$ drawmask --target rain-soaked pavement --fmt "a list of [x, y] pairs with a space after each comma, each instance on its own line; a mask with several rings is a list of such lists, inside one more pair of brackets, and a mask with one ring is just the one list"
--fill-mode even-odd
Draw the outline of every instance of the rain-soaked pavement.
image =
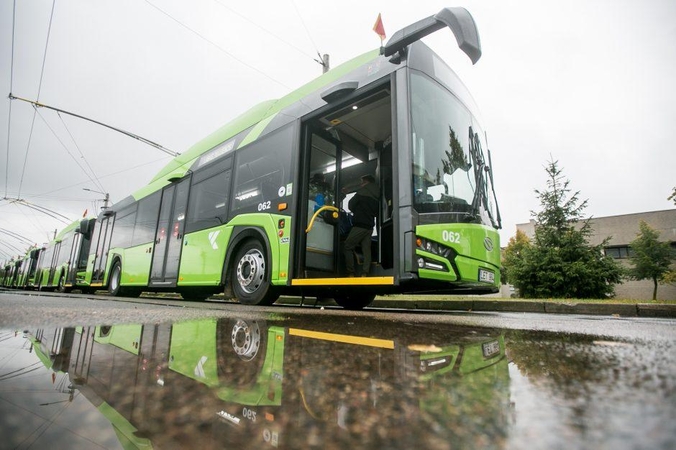
[[[474, 327], [420, 320], [413, 323], [394, 316], [387, 319], [355, 315], [319, 316], [295, 314], [282, 308], [279, 312], [194, 320], [185, 322], [16, 330], [0, 330], [0, 448], [24, 449], [33, 448], [166, 448], [421, 449], [479, 448], [520, 449], [569, 449], [676, 448], [676, 348], [673, 334], [640, 338], [601, 337], [590, 334]], [[673, 322], [664, 321], [661, 326], [673, 330]]]

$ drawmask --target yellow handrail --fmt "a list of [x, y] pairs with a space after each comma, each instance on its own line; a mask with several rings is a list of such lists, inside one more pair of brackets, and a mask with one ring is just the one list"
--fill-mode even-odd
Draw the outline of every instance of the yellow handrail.
[[323, 206], [316, 211], [313, 215], [307, 228], [306, 229], [306, 233], [310, 233], [309, 232], [312, 228], [315, 220], [319, 213], [325, 210], [330, 210], [334, 211], [334, 218], [338, 220], [339, 214], [339, 209], [336, 207], [326, 205], [328, 206]]

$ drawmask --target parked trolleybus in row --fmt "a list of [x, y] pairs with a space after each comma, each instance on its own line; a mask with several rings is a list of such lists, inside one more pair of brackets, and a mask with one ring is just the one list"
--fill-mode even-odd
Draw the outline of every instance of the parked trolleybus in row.
[[[463, 8], [447, 8], [396, 33], [382, 49], [366, 53], [337, 67], [282, 98], [257, 105], [172, 160], [145, 187], [102, 212], [97, 219], [74, 224], [41, 253], [40, 286], [94, 290], [107, 289], [112, 295], [137, 295], [144, 291], [172, 291], [197, 300], [222, 291], [246, 304], [271, 304], [282, 294], [333, 297], [340, 306], [362, 309], [380, 293], [497, 293], [500, 283], [499, 213], [494, 189], [490, 154], [473, 99], [451, 69], [419, 38], [448, 25], [461, 48], [475, 63], [481, 55], [478, 33], [472, 16]], [[342, 246], [351, 226], [349, 202], [362, 175], [375, 177], [379, 195], [378, 213], [371, 240], [372, 266], [359, 270], [360, 252], [356, 250], [357, 277], [348, 276]]]

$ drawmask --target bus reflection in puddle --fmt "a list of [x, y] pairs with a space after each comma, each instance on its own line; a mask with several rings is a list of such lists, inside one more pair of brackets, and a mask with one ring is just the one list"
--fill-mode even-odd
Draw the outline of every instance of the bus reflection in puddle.
[[[82, 394], [110, 421], [121, 444], [141, 448], [191, 447], [210, 448], [346, 448], [351, 447], [392, 448], [433, 447], [442, 442], [473, 448], [488, 438], [495, 443], [505, 438], [510, 407], [509, 380], [503, 333], [494, 330], [418, 325], [405, 325], [385, 335], [373, 334], [383, 325], [374, 320], [360, 320], [360, 324], [340, 320], [330, 325], [317, 321], [274, 321], [239, 319], [210, 319], [172, 324], [81, 327], [45, 333], [59, 340], [61, 366], [67, 371], [72, 388]], [[43, 340], [42, 347], [57, 345]]]

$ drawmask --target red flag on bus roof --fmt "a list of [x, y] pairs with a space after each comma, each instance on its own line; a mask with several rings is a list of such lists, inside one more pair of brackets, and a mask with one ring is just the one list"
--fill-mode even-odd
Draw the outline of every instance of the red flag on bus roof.
[[381, 14], [379, 13], [376, 21], [373, 27], [373, 29], [380, 37], [381, 41], [382, 41], [386, 38], [386, 34], [384, 28], [381, 16]]

